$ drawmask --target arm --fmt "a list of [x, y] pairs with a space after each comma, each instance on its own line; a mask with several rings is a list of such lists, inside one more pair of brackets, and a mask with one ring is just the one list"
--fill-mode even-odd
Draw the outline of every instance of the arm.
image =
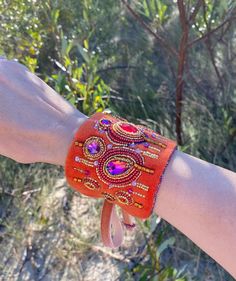
[[60, 165], [64, 165], [64, 163], [68, 148], [73, 138], [74, 133], [87, 117], [81, 113], [59, 95], [51, 88], [39, 78], [33, 74], [24, 66], [14, 61], [0, 60], [0, 155], [3, 155], [22, 163], [26, 163], [43, 162]]
[[[235, 243], [236, 223], [236, 174], [180, 152], [176, 151], [166, 169], [158, 194], [157, 204], [155, 210], [158, 214], [185, 234], [229, 271], [236, 278], [236, 267], [234, 262], [236, 258], [236, 247]], [[19, 162], [26, 163], [43, 162], [64, 165], [67, 151], [75, 132], [87, 117], [79, 112], [35, 75], [31, 73], [23, 66], [15, 62], [0, 60], [0, 153]]]
[[236, 174], [230, 171], [206, 162], [178, 151], [176, 151], [172, 157], [164, 175], [158, 194], [157, 203], [155, 207], [155, 212], [182, 232], [226, 269], [230, 273], [236, 278]]

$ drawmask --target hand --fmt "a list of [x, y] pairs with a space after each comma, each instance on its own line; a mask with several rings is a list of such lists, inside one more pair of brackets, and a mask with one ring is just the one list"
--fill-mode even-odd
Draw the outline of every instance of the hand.
[[0, 154], [8, 157], [22, 163], [44, 162], [53, 164], [64, 165], [65, 160], [69, 146], [73, 138], [74, 133], [87, 117], [78, 111], [38, 77], [30, 72], [26, 67], [14, 61], [9, 61], [4, 59], [0, 59]]

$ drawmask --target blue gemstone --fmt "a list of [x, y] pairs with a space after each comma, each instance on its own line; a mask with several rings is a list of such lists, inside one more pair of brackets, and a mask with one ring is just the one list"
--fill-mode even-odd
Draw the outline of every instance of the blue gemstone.
[[111, 123], [111, 121], [107, 119], [102, 119], [101, 122], [103, 125], [110, 125]]

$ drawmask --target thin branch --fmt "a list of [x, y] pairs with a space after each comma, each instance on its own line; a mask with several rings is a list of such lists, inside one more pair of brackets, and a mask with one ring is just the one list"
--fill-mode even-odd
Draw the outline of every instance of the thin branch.
[[193, 22], [195, 19], [203, 3], [203, 2], [202, 0], [198, 0], [198, 1], [195, 7], [194, 6], [194, 11], [192, 13], [189, 18], [189, 23]]
[[182, 123], [181, 119], [182, 109], [183, 91], [184, 87], [184, 78], [183, 80], [185, 69], [185, 62], [187, 58], [187, 50], [189, 30], [189, 25], [186, 16], [186, 12], [183, 0], [178, 0], [177, 2], [179, 11], [179, 15], [182, 29], [182, 34], [179, 46], [178, 59], [178, 68], [176, 86], [176, 127], [177, 143], [182, 146]]
[[160, 42], [173, 56], [177, 57], [178, 55], [177, 51], [163, 38], [158, 34], [153, 31], [144, 21], [131, 7], [126, 1], [127, 0], [121, 0], [121, 2], [125, 5], [128, 10], [132, 15], [143, 27], [146, 30]]
[[235, 19], [236, 17], [230, 17], [223, 21], [220, 25], [213, 29], [208, 32], [205, 33], [201, 36], [197, 38], [192, 40], [192, 41], [188, 43], [188, 48], [192, 47], [194, 44], [206, 38], [214, 33], [220, 29], [226, 25], [224, 24], [231, 22], [231, 20]]
[[210, 56], [211, 61], [217, 76], [219, 82], [222, 90], [224, 89], [224, 84], [219, 70], [216, 64], [214, 54], [214, 48], [212, 46], [211, 38], [209, 32], [210, 34], [211, 27], [210, 29], [210, 24], [207, 20], [206, 15], [206, 4], [205, 0], [203, 0], [203, 19], [206, 26], [207, 31], [207, 35], [205, 43]]
[[105, 72], [107, 71], [114, 70], [123, 69], [121, 70], [126, 69], [135, 69], [139, 68], [137, 66], [127, 65], [117, 65], [113, 66], [108, 66], [107, 68], [99, 69], [98, 68], [97, 73]]

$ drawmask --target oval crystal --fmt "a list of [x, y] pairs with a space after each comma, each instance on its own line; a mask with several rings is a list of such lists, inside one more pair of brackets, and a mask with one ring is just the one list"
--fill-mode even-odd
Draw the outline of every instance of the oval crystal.
[[119, 160], [111, 160], [113, 161], [109, 161], [106, 167], [107, 171], [112, 175], [118, 175], [122, 174], [128, 170], [129, 168], [129, 164], [127, 162]]
[[111, 124], [111, 121], [107, 119], [102, 119], [101, 122], [103, 125], [107, 125], [106, 126]]
[[122, 123], [120, 126], [122, 129], [123, 130], [129, 133], [137, 133], [138, 131], [138, 129], [133, 125], [129, 123]]

